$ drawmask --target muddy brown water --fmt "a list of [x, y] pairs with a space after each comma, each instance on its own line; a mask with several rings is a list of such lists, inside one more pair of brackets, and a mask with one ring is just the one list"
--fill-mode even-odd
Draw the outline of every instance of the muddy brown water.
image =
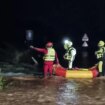
[[55, 76], [56, 77], [45, 79], [47, 80], [41, 79], [43, 78], [33, 80], [19, 79], [13, 79], [4, 90], [0, 91], [0, 105], [105, 105], [105, 78], [103, 77], [92, 79], [64, 79], [63, 77], [59, 77]]

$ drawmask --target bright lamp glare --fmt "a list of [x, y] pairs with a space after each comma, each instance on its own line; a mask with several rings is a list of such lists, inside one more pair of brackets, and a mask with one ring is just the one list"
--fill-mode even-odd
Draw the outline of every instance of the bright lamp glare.
[[26, 40], [29, 41], [33, 40], [33, 30], [26, 30]]
[[66, 40], [65, 39], [64, 43], [68, 43], [70, 41]]

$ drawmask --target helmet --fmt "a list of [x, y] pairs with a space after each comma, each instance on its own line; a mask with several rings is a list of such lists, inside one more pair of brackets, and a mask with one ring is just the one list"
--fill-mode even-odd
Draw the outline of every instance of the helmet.
[[73, 44], [71, 41], [67, 40], [65, 40], [65, 45], [68, 45], [70, 48]]
[[105, 45], [104, 41], [100, 40], [102, 41], [99, 41], [98, 46], [99, 47], [101, 47]]
[[46, 47], [53, 47], [53, 43], [52, 42], [48, 42], [46, 45]]
[[70, 41], [66, 40], [64, 44], [64, 48], [67, 49], [73, 45], [74, 44]]
[[74, 44], [70, 41], [68, 43], [69, 48], [70, 47]]

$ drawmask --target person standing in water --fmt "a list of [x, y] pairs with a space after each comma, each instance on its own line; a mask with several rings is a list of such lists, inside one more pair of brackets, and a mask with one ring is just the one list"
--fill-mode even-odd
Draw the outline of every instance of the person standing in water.
[[47, 78], [48, 76], [48, 72], [50, 74], [50, 78], [52, 76], [53, 72], [53, 65], [55, 60], [56, 62], [56, 64], [59, 65], [59, 62], [57, 54], [54, 48], [53, 47], [53, 43], [52, 42], [48, 42], [45, 46], [45, 48], [38, 48], [31, 45], [30, 48], [39, 52], [43, 53], [45, 55], [43, 57], [44, 63], [43, 67], [44, 71], [44, 78]]
[[[101, 40], [99, 41], [97, 46], [98, 46], [98, 50], [97, 51], [95, 51], [95, 54], [98, 61], [98, 70], [99, 70], [99, 76], [103, 76], [105, 74], [103, 73], [103, 66], [105, 66], [105, 64], [103, 65], [103, 60], [105, 60], [103, 59], [105, 55], [104, 54], [105, 53], [105, 44], [104, 41]], [[104, 56], [103, 55], [104, 55]]]

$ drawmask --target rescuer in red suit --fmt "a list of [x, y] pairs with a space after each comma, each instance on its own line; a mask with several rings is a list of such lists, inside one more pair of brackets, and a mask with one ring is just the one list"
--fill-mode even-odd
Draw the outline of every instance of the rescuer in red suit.
[[53, 72], [53, 65], [55, 60], [56, 62], [56, 64], [59, 65], [59, 62], [57, 54], [54, 48], [53, 47], [53, 43], [52, 42], [48, 42], [45, 46], [45, 48], [38, 48], [31, 45], [30, 48], [39, 52], [41, 52], [45, 55], [43, 57], [44, 63], [43, 67], [44, 71], [44, 78], [47, 78], [48, 72], [50, 74], [50, 78], [52, 76]]

